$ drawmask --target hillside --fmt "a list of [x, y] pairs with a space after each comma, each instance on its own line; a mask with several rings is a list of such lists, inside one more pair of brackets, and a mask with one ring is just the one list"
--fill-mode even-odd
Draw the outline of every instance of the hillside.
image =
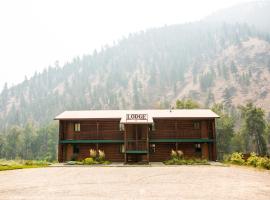
[[174, 103], [177, 98], [190, 97], [196, 99], [203, 105], [208, 106], [216, 102], [225, 102], [229, 105], [235, 105], [252, 100], [257, 104], [262, 106], [269, 111], [270, 102], [265, 100], [269, 98], [270, 88], [266, 81], [269, 77], [270, 60], [269, 55], [269, 36], [261, 33], [246, 25], [210, 24], [198, 22], [189, 24], [168, 26], [133, 34], [111, 47], [105, 47], [99, 52], [93, 52], [93, 54], [77, 58], [61, 67], [57, 64], [41, 73], [37, 73], [29, 79], [18, 85], [11, 88], [5, 87], [0, 96], [0, 121], [2, 130], [11, 125], [23, 125], [30, 120], [40, 124], [44, 124], [51, 121], [55, 115], [65, 110], [81, 109], [162, 108], [167, 108]]

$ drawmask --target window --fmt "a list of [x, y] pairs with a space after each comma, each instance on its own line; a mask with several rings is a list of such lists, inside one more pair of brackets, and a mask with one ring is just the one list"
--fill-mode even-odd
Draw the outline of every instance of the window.
[[125, 129], [125, 128], [124, 124], [120, 123], [119, 125], [119, 129], [120, 131], [124, 131]]
[[156, 151], [156, 144], [150, 144], [150, 153], [155, 153]]
[[75, 123], [74, 126], [74, 131], [76, 132], [80, 132], [80, 123]]
[[122, 144], [120, 146], [120, 153], [125, 153], [125, 146], [126, 145]]
[[195, 144], [195, 152], [197, 153], [201, 153], [201, 144], [197, 143], [199, 144]]
[[193, 128], [196, 129], [200, 129], [200, 122], [194, 122], [193, 124]]
[[77, 145], [73, 145], [73, 154], [78, 154], [79, 152], [79, 147]]
[[155, 123], [153, 123], [150, 125], [150, 129], [151, 131], [155, 131], [156, 130], [155, 125]]

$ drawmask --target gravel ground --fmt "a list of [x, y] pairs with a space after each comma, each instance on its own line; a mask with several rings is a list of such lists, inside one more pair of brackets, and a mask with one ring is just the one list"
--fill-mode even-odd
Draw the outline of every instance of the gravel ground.
[[270, 171], [258, 170], [250, 168], [238, 167], [200, 166], [152, 167], [141, 167], [54, 167], [5, 171], [0, 172], [0, 200], [15, 200], [19, 199], [32, 200], [32, 199], [45, 200], [53, 199], [58, 200], [115, 199], [151, 199], [155, 200], [160, 199], [205, 199], [222, 200], [241, 199], [246, 200], [250, 199], [255, 200], [270, 200]]

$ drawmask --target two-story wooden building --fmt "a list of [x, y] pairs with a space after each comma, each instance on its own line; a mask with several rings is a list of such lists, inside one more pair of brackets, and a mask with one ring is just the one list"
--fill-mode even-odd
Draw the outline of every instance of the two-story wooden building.
[[120, 162], [163, 161], [169, 159], [171, 150], [182, 150], [185, 157], [195, 157], [204, 158], [210, 160], [216, 160], [215, 121], [219, 116], [210, 110], [206, 109], [181, 109], [177, 110], [100, 110], [78, 111], [66, 111], [54, 118], [59, 121], [59, 143], [58, 158], [59, 162], [68, 161], [74, 159], [81, 160], [89, 156], [89, 149], [99, 149], [104, 150], [107, 160]]

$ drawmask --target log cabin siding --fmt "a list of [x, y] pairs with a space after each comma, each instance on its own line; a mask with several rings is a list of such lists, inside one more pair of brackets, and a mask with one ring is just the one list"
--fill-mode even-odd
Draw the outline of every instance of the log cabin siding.
[[[75, 145], [79, 148], [77, 159], [82, 160], [89, 156], [89, 149], [104, 150], [107, 160], [114, 162], [123, 162], [128, 160], [155, 161], [161, 162], [170, 158], [171, 150], [183, 150], [185, 157], [199, 157], [214, 160], [216, 159], [215, 128], [215, 119], [179, 119], [175, 118], [167, 119], [162, 119], [154, 118], [154, 124], [146, 124], [142, 125], [138, 124], [125, 124], [125, 130], [120, 130], [120, 119], [101, 119], [81, 120], [60, 120], [59, 133], [59, 141], [75, 141], [98, 140], [98, 143], [87, 144], [79, 143]], [[59, 162], [70, 160], [74, 157], [73, 146], [75, 146], [67, 142], [59, 144], [58, 153]], [[167, 139], [209, 139], [213, 139], [213, 142], [203, 141], [201, 143], [201, 153], [195, 152], [195, 141], [178, 142], [171, 140], [155, 142], [158, 140]], [[122, 153], [120, 150], [121, 145], [126, 145], [126, 150], [136, 150], [150, 152], [138, 155]], [[74, 131], [74, 123], [80, 123], [80, 131]], [[149, 145], [155, 144], [155, 151], [154, 153]], [[193, 123], [199, 123], [199, 127], [195, 127]], [[107, 143], [101, 141], [109, 140], [113, 142]], [[135, 139], [135, 143], [131, 142]], [[115, 140], [119, 141], [114, 143]]]

